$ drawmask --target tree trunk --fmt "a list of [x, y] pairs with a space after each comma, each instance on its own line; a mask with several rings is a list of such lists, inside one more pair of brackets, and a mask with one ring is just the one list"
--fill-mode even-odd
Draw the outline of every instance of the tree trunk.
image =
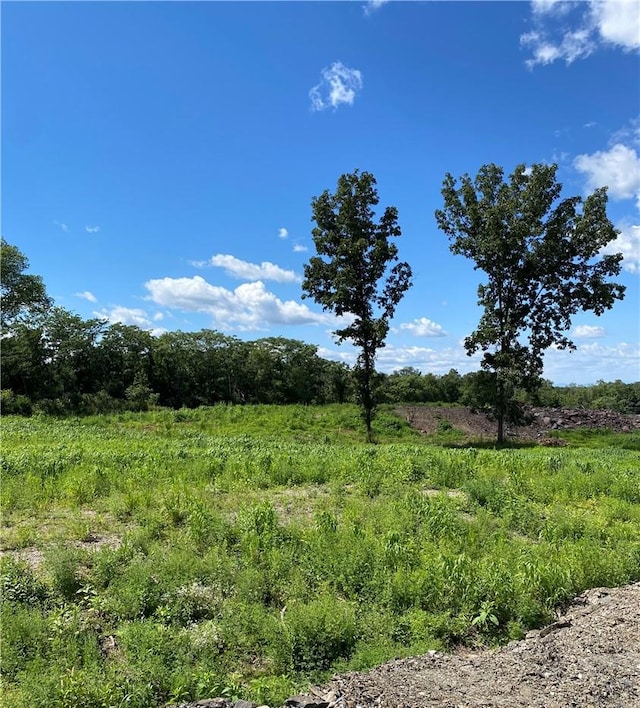
[[498, 423], [497, 444], [502, 445], [504, 441], [504, 423], [506, 408], [506, 398], [504, 384], [500, 377], [500, 372], [498, 372], [497, 387], [498, 398], [497, 403], [497, 419]]
[[497, 417], [498, 421], [497, 444], [502, 445], [504, 441], [504, 411], [501, 407]]

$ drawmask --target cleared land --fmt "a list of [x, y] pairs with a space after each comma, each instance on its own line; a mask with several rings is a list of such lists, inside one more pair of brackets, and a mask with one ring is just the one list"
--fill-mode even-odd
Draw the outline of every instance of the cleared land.
[[[637, 433], [603, 437], [609, 446], [597, 450], [583, 445], [602, 443], [603, 435], [563, 448], [527, 447], [501, 450], [479, 447], [445, 447], [454, 427], [443, 426], [432, 439], [409, 428], [405, 420], [383, 413], [377, 421], [378, 446], [364, 445], [356, 409], [349, 407], [223, 407], [66, 420], [5, 418], [3, 422], [2, 531], [3, 575], [2, 655], [3, 705], [11, 706], [145, 707], [222, 695], [247, 697], [276, 707], [287, 697], [338, 672], [368, 669], [390, 659], [460, 648], [476, 649], [523, 638], [530, 630], [554, 620], [554, 608], [587, 588], [624, 585], [640, 580], [640, 478]], [[610, 445], [621, 439], [629, 449]]]

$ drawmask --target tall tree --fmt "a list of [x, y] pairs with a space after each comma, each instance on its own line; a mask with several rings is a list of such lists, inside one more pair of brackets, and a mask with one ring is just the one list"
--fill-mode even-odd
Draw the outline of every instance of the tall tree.
[[498, 443], [504, 440], [504, 420], [514, 409], [514, 392], [517, 387], [532, 391], [540, 384], [544, 352], [553, 345], [561, 349], [576, 349], [566, 334], [571, 325], [571, 318], [577, 311], [592, 311], [598, 316], [624, 296], [624, 287], [608, 279], [620, 273], [622, 254], [600, 256], [601, 249], [615, 239], [618, 233], [606, 214], [606, 188], [598, 189], [584, 200], [579, 196], [560, 199], [562, 186], [556, 179], [557, 165], [535, 164], [530, 170], [519, 164], [505, 183], [502, 168], [491, 164], [482, 167], [474, 180], [465, 174], [460, 180], [460, 187], [450, 174], [446, 175], [443, 185], [444, 208], [435, 212], [437, 223], [451, 240], [450, 250], [474, 260], [476, 269], [484, 271], [487, 280], [478, 287], [478, 302], [484, 310], [477, 328], [465, 341], [467, 354], [484, 351], [481, 367], [491, 374], [494, 386], [492, 401], [498, 424]]
[[3, 331], [14, 324], [44, 314], [52, 306], [52, 301], [47, 295], [41, 276], [25, 273], [29, 266], [29, 262], [25, 255], [16, 247], [6, 242], [4, 238], [0, 238], [0, 282], [1, 300], [0, 320]]
[[401, 236], [396, 207], [387, 207], [377, 224], [373, 207], [379, 203], [375, 177], [370, 173], [357, 171], [339, 177], [336, 192], [332, 194], [327, 190], [312, 200], [313, 219], [317, 224], [312, 233], [317, 255], [311, 258], [304, 270], [303, 297], [310, 296], [325, 309], [350, 322], [335, 331], [339, 343], [349, 339], [360, 351], [355, 369], [358, 396], [366, 426], [368, 440], [372, 441], [372, 422], [375, 406], [374, 376], [376, 352], [384, 345], [390, 321], [399, 302], [411, 283], [411, 268], [406, 262], [398, 262], [397, 247], [390, 239]]

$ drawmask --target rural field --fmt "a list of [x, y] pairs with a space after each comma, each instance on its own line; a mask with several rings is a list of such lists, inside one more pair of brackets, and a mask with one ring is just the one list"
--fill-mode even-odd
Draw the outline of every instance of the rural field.
[[2, 504], [2, 705], [9, 707], [145, 708], [215, 696], [245, 698], [272, 706], [339, 671], [362, 670], [391, 659], [460, 647], [503, 645], [554, 619], [554, 609], [585, 589], [640, 581], [640, 433], [562, 432], [569, 444], [560, 448], [523, 445], [497, 449], [487, 443], [468, 444], [450, 423], [430, 435], [421, 435], [389, 411], [381, 411], [374, 423], [375, 445], [366, 444], [356, 406], [221, 406], [81, 418], [3, 417]]

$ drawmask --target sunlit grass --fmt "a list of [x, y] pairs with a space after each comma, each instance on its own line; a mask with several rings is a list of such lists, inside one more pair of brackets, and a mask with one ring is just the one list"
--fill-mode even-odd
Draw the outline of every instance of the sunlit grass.
[[377, 445], [366, 445], [356, 407], [224, 407], [66, 420], [4, 418], [2, 471], [3, 633], [2, 672], [4, 706], [151, 706], [218, 695], [240, 696], [277, 705], [287, 696], [336, 669], [363, 669], [386, 659], [459, 644], [489, 644], [517, 638], [550, 618], [555, 605], [588, 587], [621, 584], [640, 579], [640, 457], [622, 446], [593, 449], [584, 446], [604, 438], [598, 433], [583, 434], [579, 447], [503, 449], [435, 446], [384, 410], [376, 421]]

